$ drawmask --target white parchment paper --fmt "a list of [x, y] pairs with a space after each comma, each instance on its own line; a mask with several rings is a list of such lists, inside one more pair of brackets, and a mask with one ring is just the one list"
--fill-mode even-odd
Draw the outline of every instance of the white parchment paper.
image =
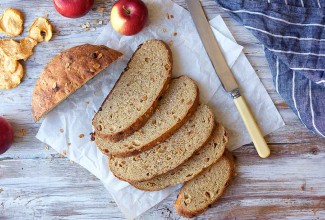
[[[132, 187], [127, 183], [116, 179], [109, 170], [107, 158], [101, 153], [90, 139], [90, 134], [93, 130], [91, 124], [91, 120], [105, 98], [115, 83], [130, 57], [140, 43], [150, 39], [160, 39], [170, 44], [174, 60], [173, 75], [177, 76], [185, 74], [194, 79], [198, 83], [202, 103], [208, 103], [213, 109], [217, 118], [227, 129], [229, 133], [229, 143], [228, 148], [232, 150], [251, 142], [234, 104], [228, 94], [223, 90], [200, 40], [188, 11], [169, 0], [146, 0], [149, 11], [149, 22], [143, 31], [137, 35], [132, 37], [122, 36], [116, 33], [109, 24], [105, 27], [95, 44], [102, 44], [118, 50], [124, 53], [124, 57], [113, 64], [80, 89], [48, 114], [44, 120], [36, 137], [53, 148], [60, 153], [66, 153], [67, 157], [84, 167], [101, 180], [106, 188], [111, 194], [121, 210], [128, 219], [133, 219], [152, 207], [177, 190], [179, 186], [172, 187], [158, 192], [143, 192]], [[210, 22], [217, 40], [241, 88], [242, 93], [248, 102], [262, 130], [265, 135], [279, 128], [285, 124], [258, 77], [242, 51], [242, 47], [238, 45], [219, 15]], [[167, 13], [173, 16], [168, 19]]]

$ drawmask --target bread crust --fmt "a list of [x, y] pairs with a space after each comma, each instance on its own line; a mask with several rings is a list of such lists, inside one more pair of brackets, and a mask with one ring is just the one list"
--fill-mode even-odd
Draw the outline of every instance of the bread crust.
[[[185, 124], [188, 119], [193, 115], [197, 108], [199, 104], [199, 90], [197, 86], [196, 87], [196, 94], [195, 99], [192, 105], [188, 110], [186, 115], [182, 120], [177, 123], [162, 135], [154, 140], [153, 140], [142, 147], [138, 149], [134, 149], [123, 152], [111, 152], [110, 153], [108, 149], [103, 149], [101, 146], [97, 145], [101, 152], [109, 156], [110, 155], [117, 157], [127, 157], [136, 155], [140, 153], [148, 150], [154, 147], [157, 143], [161, 143], [167, 139], [178, 130], [181, 126]], [[180, 76], [173, 79], [177, 79], [180, 78], [185, 76]], [[188, 77], [191, 81], [195, 84], [193, 80], [192, 79]], [[96, 139], [95, 137], [95, 141], [96, 143]]]
[[55, 56], [45, 67], [35, 85], [32, 98], [32, 112], [35, 123], [36, 122], [61, 102], [104, 69], [124, 54], [102, 45], [97, 45], [83, 44], [66, 50]]
[[[183, 187], [181, 189], [174, 204], [175, 209], [178, 214], [184, 217], [188, 218], [192, 218], [199, 214], [203, 213], [205, 211], [214, 203], [220, 198], [226, 189], [230, 182], [232, 178], [234, 173], [235, 165], [234, 159], [230, 152], [227, 149], [224, 154], [225, 158], [226, 157], [230, 167], [230, 174], [227, 179], [226, 183], [224, 187], [222, 187], [221, 192], [218, 197], [217, 197], [203, 208], [193, 211], [191, 211], [184, 209], [181, 203], [182, 203], [182, 199], [180, 196], [181, 193], [183, 193], [184, 189], [187, 185], [189, 183], [185, 183]], [[215, 163], [211, 165], [212, 167]], [[217, 160], [216, 164], [218, 162]]]
[[[158, 101], [161, 96], [165, 93], [169, 86], [172, 76], [172, 68], [173, 64], [172, 53], [168, 45], [164, 42], [160, 40], [150, 40], [153, 41], [157, 41], [162, 42], [168, 52], [168, 58], [169, 62], [168, 63], [170, 67], [168, 71], [168, 75], [165, 81], [159, 94], [156, 99], [143, 115], [138, 118], [133, 122], [126, 128], [116, 133], [107, 134], [103, 133], [97, 132], [97, 135], [105, 139], [110, 142], [117, 142], [129, 136], [143, 127], [144, 124], [148, 121], [150, 117], [154, 112], [158, 104]], [[129, 64], [133, 58], [135, 54], [145, 42], [142, 44], [140, 44], [136, 50], [127, 64], [127, 66], [121, 74], [108, 96], [106, 97], [98, 111], [100, 111], [102, 107], [105, 102], [110, 96], [123, 75], [129, 67]], [[94, 123], [95, 115], [92, 121], [93, 125]]]
[[[110, 162], [112, 157], [111, 155], [107, 158], [109, 159], [108, 161], [109, 167], [114, 176], [119, 179], [123, 181], [128, 182], [132, 185], [132, 183], [142, 181], [148, 180], [162, 174], [174, 169], [187, 161], [191, 158], [191, 156], [182, 161], [178, 162], [173, 169], [169, 169], [167, 168], [158, 172], [150, 178], [143, 178], [135, 181], [135, 180], [126, 179], [118, 175], [112, 171], [112, 165]], [[209, 136], [205, 142], [194, 151], [192, 155], [194, 154], [204, 147], [210, 141], [213, 136], [213, 132], [215, 128], [215, 122], [214, 124], [215, 118], [215, 117], [213, 113], [212, 114], [212, 118], [213, 116], [212, 122], [213, 120], [213, 126], [209, 135]], [[212, 112], [211, 108], [209, 107], [208, 107], [210, 110]]]

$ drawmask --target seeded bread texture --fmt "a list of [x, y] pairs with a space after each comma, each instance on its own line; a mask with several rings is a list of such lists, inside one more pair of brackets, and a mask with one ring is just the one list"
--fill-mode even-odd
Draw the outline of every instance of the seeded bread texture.
[[157, 108], [146, 124], [139, 130], [125, 139], [115, 143], [109, 142], [98, 136], [96, 136], [95, 141], [96, 144], [103, 153], [112, 155], [118, 157], [125, 157], [134, 155], [151, 148], [159, 142], [166, 140], [169, 137], [185, 123], [190, 116], [194, 113], [198, 106], [199, 98], [198, 88], [193, 80], [186, 76], [182, 76], [172, 80], [169, 88], [159, 101]]
[[47, 64], [35, 85], [32, 98], [32, 111], [35, 122], [37, 121], [70, 95], [108, 66], [123, 55], [119, 52], [104, 46], [86, 44], [71, 48], [57, 55]]
[[212, 139], [201, 149], [197, 152], [187, 161], [178, 167], [164, 174], [157, 176], [152, 179], [145, 181], [132, 183], [130, 184], [141, 190], [150, 191], [157, 191], [168, 187], [174, 185], [180, 184], [188, 181], [192, 179], [212, 164], [216, 162], [223, 155], [226, 145], [228, 141], [224, 127], [221, 124], [217, 124], [212, 136]]
[[190, 218], [194, 216], [203, 212], [211, 205], [221, 196], [228, 185], [231, 178], [233, 174], [235, 165], [232, 157], [229, 152], [226, 152], [224, 156], [219, 160], [204, 171], [196, 177], [184, 184], [180, 191], [176, 200], [174, 204], [176, 210], [178, 214], [184, 217]]
[[125, 158], [109, 157], [109, 163], [110, 169], [116, 177], [122, 180], [130, 182], [135, 182], [147, 180], [176, 168], [187, 160], [197, 151], [207, 143], [212, 134], [215, 125], [213, 112], [207, 105], [201, 105], [190, 119], [177, 131], [169, 139], [147, 151], [141, 153], [137, 155]]
[[165, 92], [169, 85], [171, 79], [172, 67], [172, 58], [170, 50], [164, 42], [159, 40], [151, 40], [145, 42], [141, 45], [137, 49], [130, 60], [126, 68], [112, 90], [103, 103], [94, 117], [92, 123], [95, 129], [96, 135], [101, 137], [111, 142], [116, 142], [131, 135], [142, 127], [153, 113], [158, 103], [158, 99]]

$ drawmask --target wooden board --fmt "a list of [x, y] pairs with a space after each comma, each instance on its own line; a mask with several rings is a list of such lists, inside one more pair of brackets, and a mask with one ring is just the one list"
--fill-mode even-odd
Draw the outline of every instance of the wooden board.
[[[13, 7], [23, 10], [26, 19], [24, 35], [35, 18], [48, 15], [55, 28], [54, 39], [49, 43], [42, 43], [37, 46], [34, 54], [24, 65], [26, 72], [23, 83], [15, 89], [7, 91], [0, 91], [0, 114], [8, 119], [13, 124], [16, 134], [14, 146], [6, 153], [0, 156], [0, 219], [124, 219], [124, 217], [111, 197], [99, 180], [77, 164], [71, 163], [68, 159], [60, 157], [54, 150], [48, 149], [34, 137], [41, 123], [33, 123], [31, 113], [31, 96], [33, 87], [43, 67], [54, 55], [63, 50], [79, 44], [93, 42], [109, 19], [109, 11], [113, 1], [96, 0], [93, 10], [85, 17], [78, 19], [66, 19], [56, 13], [50, 0], [44, 1], [31, 0], [25, 1], [3, 0], [0, 3], [0, 14], [5, 8]], [[252, 145], [247, 145], [234, 152], [237, 159], [237, 176], [223, 197], [206, 212], [196, 218], [199, 219], [325, 219], [325, 140], [319, 138], [308, 131], [300, 122], [275, 91], [270, 71], [261, 45], [247, 30], [219, 8], [213, 0], [203, 0], [203, 5], [210, 19], [221, 14], [238, 42], [245, 47], [244, 51], [280, 112], [287, 125], [266, 137], [272, 152], [270, 159], [263, 160], [258, 157]], [[141, 216], [139, 219], [180, 219], [173, 207], [173, 202], [177, 194], [173, 195]], [[80, 25], [88, 23], [92, 25], [87, 33]], [[175, 2], [186, 8], [184, 0], [176, 0]], [[103, 13], [96, 11], [100, 8], [106, 8]], [[103, 26], [97, 23], [103, 20]]]

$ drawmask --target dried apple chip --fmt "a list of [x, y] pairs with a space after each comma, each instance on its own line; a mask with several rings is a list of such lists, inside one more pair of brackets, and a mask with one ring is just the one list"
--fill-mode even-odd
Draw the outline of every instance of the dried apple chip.
[[26, 37], [20, 40], [20, 44], [21, 52], [24, 58], [23, 58], [26, 62], [27, 58], [29, 58], [33, 53], [33, 49], [37, 44], [38, 42], [35, 40], [29, 37]]
[[24, 21], [23, 19], [23, 15], [19, 10], [11, 8], [7, 8], [1, 16], [0, 19], [0, 32], [7, 34], [7, 35], [15, 37], [20, 35], [22, 33], [23, 29], [23, 25]]
[[[24, 72], [22, 65], [18, 62], [16, 61], [18, 66], [17, 66], [16, 70], [12, 72], [8, 70], [6, 70], [0, 71], [0, 89], [9, 89], [17, 87], [21, 82]], [[0, 66], [2, 65], [1, 63]]]
[[37, 45], [37, 41], [29, 37], [28, 37], [21, 39], [19, 43], [14, 40], [10, 39], [4, 39], [0, 40], [0, 47], [7, 56], [14, 60], [20, 60], [22, 59], [26, 61], [33, 53], [33, 48]]
[[1, 48], [0, 49], [0, 73], [6, 71], [12, 72], [16, 71], [16, 70], [18, 66], [18, 62], [15, 60], [11, 59], [5, 54]]
[[41, 42], [45, 40], [47, 43], [52, 37], [52, 26], [48, 21], [47, 19], [43, 18], [37, 18], [33, 23], [30, 28], [28, 32], [29, 32], [29, 36], [38, 42]]

